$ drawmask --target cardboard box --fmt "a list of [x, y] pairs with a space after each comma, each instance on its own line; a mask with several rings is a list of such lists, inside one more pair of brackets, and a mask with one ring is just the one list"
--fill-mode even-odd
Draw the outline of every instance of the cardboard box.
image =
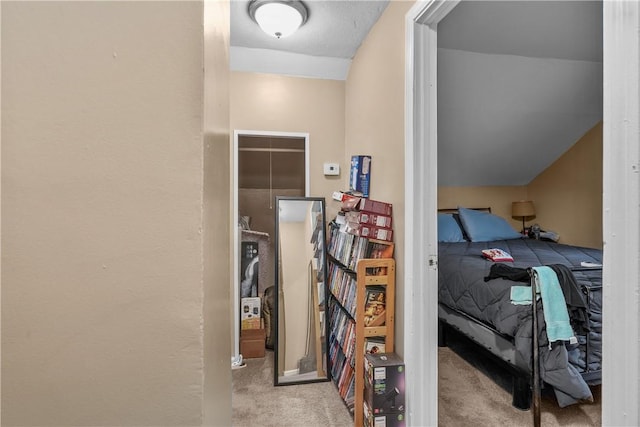
[[367, 402], [364, 402], [364, 423], [363, 423], [365, 427], [405, 427], [406, 423], [405, 416], [404, 412], [400, 413], [390, 414], [373, 414]]
[[392, 216], [392, 204], [386, 202], [375, 200], [370, 199], [362, 198], [358, 204], [358, 208], [360, 211], [364, 211], [388, 216]]
[[372, 226], [391, 229], [392, 227], [392, 217], [384, 215], [373, 213], [361, 211], [351, 211], [345, 213], [345, 217], [346, 221], [354, 223], [370, 225]]
[[263, 328], [259, 329], [247, 329], [241, 330], [240, 341], [240, 352], [244, 358], [261, 358], [265, 356], [265, 350], [266, 330]]
[[261, 327], [260, 326], [261, 312], [261, 297], [252, 297], [248, 298], [241, 298], [241, 321], [242, 329], [255, 329], [256, 327], [255, 321], [257, 321], [257, 328]]
[[391, 229], [372, 226], [364, 224], [360, 224], [348, 222], [346, 227], [346, 231], [351, 234], [352, 234], [370, 239], [373, 239], [392, 242], [393, 240], [393, 232]]
[[242, 319], [241, 322], [241, 329], [260, 329], [262, 326], [262, 319], [258, 318], [251, 318], [247, 319]]
[[344, 194], [341, 204], [341, 210], [346, 213], [352, 211], [366, 212], [370, 214], [377, 214], [392, 217], [392, 204], [390, 203], [357, 196], [348, 194]]
[[366, 354], [364, 359], [365, 381], [365, 387], [364, 400], [369, 406], [370, 410], [373, 415], [384, 414], [393, 414], [404, 413], [405, 409], [405, 371], [404, 364], [401, 358], [394, 353], [378, 353], [376, 354]]
[[355, 155], [351, 158], [350, 181], [350, 190], [362, 193], [363, 197], [369, 197], [371, 165], [371, 156], [363, 155]]

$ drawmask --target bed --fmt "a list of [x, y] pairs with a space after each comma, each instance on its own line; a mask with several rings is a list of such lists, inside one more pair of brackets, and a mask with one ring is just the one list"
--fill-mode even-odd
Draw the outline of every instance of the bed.
[[[453, 328], [489, 352], [505, 365], [505, 371], [513, 375], [513, 405], [521, 409], [530, 409], [533, 386], [534, 409], [538, 403], [534, 400], [539, 397], [539, 386], [552, 388], [561, 407], [593, 399], [590, 387], [601, 383], [602, 286], [601, 281], [602, 250], [594, 249], [523, 237], [503, 219], [485, 210], [458, 208], [457, 212], [438, 212], [439, 250], [438, 262], [439, 278], [439, 345], [446, 345], [447, 331]], [[549, 342], [543, 307], [539, 299], [527, 301], [514, 300], [517, 290], [530, 290], [534, 275], [542, 271], [541, 266], [552, 266], [560, 282], [574, 280], [573, 285], [582, 296], [585, 307], [576, 309], [575, 296], [566, 295], [567, 311], [576, 340]], [[500, 248], [513, 257], [513, 262], [493, 262], [482, 256], [482, 249]], [[538, 333], [533, 335], [534, 321]], [[561, 277], [566, 273], [572, 277]]]

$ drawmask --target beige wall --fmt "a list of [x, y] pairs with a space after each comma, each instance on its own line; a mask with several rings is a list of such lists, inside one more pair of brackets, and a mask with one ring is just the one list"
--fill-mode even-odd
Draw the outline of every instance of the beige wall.
[[560, 235], [560, 242], [596, 248], [602, 248], [603, 237], [602, 232], [602, 200], [603, 184], [602, 135], [602, 121], [583, 136], [577, 143], [555, 162], [532, 181], [527, 188], [528, 198], [534, 201], [536, 208], [536, 221], [541, 227], [557, 231]]
[[[344, 129], [345, 125], [344, 102], [344, 81], [312, 79], [254, 73], [231, 72], [231, 129], [236, 130], [277, 131], [284, 132], [309, 132], [310, 180], [310, 196], [325, 197], [327, 201], [327, 218], [333, 218], [339, 209], [339, 204], [330, 202], [333, 191], [343, 189], [343, 179], [347, 166], [344, 160]], [[341, 165], [341, 177], [324, 177], [323, 172], [323, 162], [335, 162]]]
[[509, 220], [516, 230], [520, 230], [522, 226], [521, 220], [511, 218], [511, 202], [519, 200], [533, 200], [536, 211], [536, 217], [525, 224], [539, 223], [543, 229], [553, 230], [559, 233], [561, 243], [597, 248], [602, 248], [602, 122], [591, 129], [564, 154], [526, 186], [482, 187], [438, 187], [438, 208], [475, 207], [492, 207], [492, 212]]
[[[203, 157], [203, 2], [2, 2], [2, 274], [2, 425], [186, 426], [203, 424], [203, 412], [209, 425], [230, 423], [230, 354], [228, 331], [218, 343], [207, 325], [203, 334], [203, 316], [219, 328], [229, 331], [228, 258], [225, 248], [204, 246], [203, 236], [228, 243], [228, 224], [214, 225], [202, 217], [213, 212], [211, 203], [228, 199], [229, 190], [203, 184], [203, 164], [215, 165], [213, 156]], [[228, 40], [228, 15], [221, 14], [214, 56], [225, 59]], [[206, 131], [219, 134], [222, 144], [228, 145], [228, 119], [224, 118], [226, 99], [220, 99], [221, 120]], [[219, 267], [202, 261], [204, 257], [220, 257]], [[228, 167], [228, 158], [220, 160], [222, 180]], [[225, 367], [215, 379], [210, 368]]]
[[[231, 220], [233, 214], [231, 181], [230, 102], [229, 40], [230, 34], [230, 12], [229, 1], [204, 1], [204, 59], [205, 63], [204, 90], [204, 131], [202, 189], [203, 213], [203, 250], [202, 254], [203, 268], [203, 319], [204, 391], [202, 411], [203, 415], [202, 426], [230, 426], [232, 417], [231, 402], [232, 381], [230, 368], [232, 341], [232, 317], [233, 260], [231, 256], [232, 239], [238, 222]], [[194, 77], [193, 82], [200, 81]]]
[[[367, 154], [372, 156], [370, 198], [392, 203], [396, 252], [396, 326], [395, 335], [396, 352], [403, 356], [404, 336], [404, 226], [404, 72], [405, 62], [404, 17], [414, 3], [410, 1], [392, 1], [360, 47], [352, 63], [346, 84], [345, 112], [346, 116], [344, 164], [348, 164], [352, 155]], [[348, 174], [343, 174], [343, 186], [348, 188]]]

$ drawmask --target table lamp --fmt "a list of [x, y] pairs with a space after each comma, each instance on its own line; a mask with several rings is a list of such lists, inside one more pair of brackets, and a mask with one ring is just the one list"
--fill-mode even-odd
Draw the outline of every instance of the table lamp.
[[527, 218], [531, 219], [535, 217], [535, 209], [534, 205], [532, 201], [517, 201], [512, 203], [512, 217], [522, 219], [522, 233], [525, 233], [525, 221]]

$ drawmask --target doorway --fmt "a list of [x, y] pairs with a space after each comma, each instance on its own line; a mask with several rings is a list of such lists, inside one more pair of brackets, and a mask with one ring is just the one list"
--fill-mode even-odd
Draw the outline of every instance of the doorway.
[[[639, 329], [635, 326], [631, 332], [615, 327], [616, 322], [638, 325], [640, 320], [639, 300], [628, 296], [638, 294], [640, 266], [637, 261], [640, 250], [639, 225], [640, 177], [638, 173], [640, 101], [639, 97], [640, 7], [636, 2], [603, 2], [604, 99], [603, 162], [604, 166], [603, 231], [605, 268], [603, 280], [605, 284], [603, 354], [603, 381], [607, 384], [602, 409], [602, 425], [637, 425], [640, 415], [636, 404], [640, 396], [640, 367], [637, 363], [640, 348]], [[413, 296], [405, 301], [406, 322], [405, 327], [407, 373], [416, 380], [408, 385], [410, 425], [437, 425], [437, 408], [437, 260], [436, 223], [437, 201], [437, 115], [436, 81], [437, 25], [457, 4], [458, 0], [418, 1], [406, 16], [405, 153], [406, 228], [415, 232], [406, 235], [406, 293]], [[629, 343], [624, 352], [615, 352], [616, 343]]]
[[[264, 292], [274, 284], [275, 274], [275, 196], [307, 196], [309, 189], [309, 134], [303, 133], [235, 130], [234, 134], [233, 189], [233, 216], [237, 222], [237, 230], [234, 234], [233, 286], [233, 342], [232, 367], [241, 366], [243, 362], [243, 357], [240, 351], [239, 338], [240, 334], [241, 278], [246, 267], [242, 261], [246, 251], [251, 249], [258, 258], [258, 279], [254, 290], [249, 292], [252, 297], [264, 297]], [[267, 345], [273, 340], [272, 333], [267, 331]]]

